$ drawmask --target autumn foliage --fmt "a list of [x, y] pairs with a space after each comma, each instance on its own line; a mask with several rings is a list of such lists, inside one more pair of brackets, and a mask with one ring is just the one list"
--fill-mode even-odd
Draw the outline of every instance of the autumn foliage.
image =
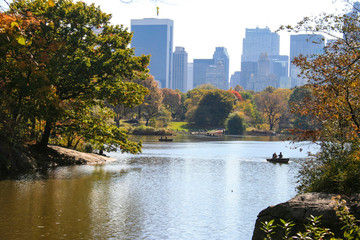
[[300, 56], [294, 60], [294, 64], [301, 68], [301, 75], [309, 80], [306, 88], [309, 92], [299, 103], [291, 105], [293, 113], [303, 116], [310, 116], [314, 121], [313, 128], [295, 130], [296, 141], [310, 140], [319, 144], [320, 150], [313, 159], [305, 162], [301, 171], [299, 190], [304, 192], [317, 191], [348, 194], [360, 191], [359, 179], [360, 175], [360, 76], [360, 59], [359, 44], [360, 40], [359, 29], [360, 23], [357, 14], [347, 14], [339, 16], [328, 15], [312, 18], [306, 18], [294, 29], [325, 33], [337, 39], [328, 44], [323, 53], [315, 56]]

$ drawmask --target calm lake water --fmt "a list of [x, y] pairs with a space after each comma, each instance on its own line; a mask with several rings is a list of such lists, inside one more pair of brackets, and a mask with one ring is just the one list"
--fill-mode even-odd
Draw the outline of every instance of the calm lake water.
[[[189, 137], [177, 136], [173, 143], [158, 142], [156, 138], [145, 139], [142, 154], [136, 155], [109, 153], [118, 160], [103, 166], [83, 166], [61, 167], [50, 171], [44, 176], [30, 176], [22, 180], [0, 181], [0, 239], [147, 239], [232, 240], [247, 240], [251, 238], [257, 214], [266, 207], [286, 201], [295, 196], [296, 177], [299, 166], [297, 162], [306, 157], [306, 146], [302, 152], [290, 148], [289, 142], [284, 142], [272, 137], [223, 138], [209, 137]], [[275, 164], [267, 162], [265, 158], [271, 156], [274, 151], [292, 159], [289, 164]]]

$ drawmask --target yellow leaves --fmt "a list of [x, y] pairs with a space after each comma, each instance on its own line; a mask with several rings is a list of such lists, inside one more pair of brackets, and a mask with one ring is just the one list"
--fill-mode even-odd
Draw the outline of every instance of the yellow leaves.
[[22, 35], [17, 38], [18, 43], [22, 45], [26, 45], [26, 38], [25, 40], [24, 35], [23, 37]]
[[19, 35], [21, 36], [17, 37], [17, 40], [20, 45], [26, 46], [30, 46], [32, 43], [32, 41], [31, 40], [27, 40], [23, 35]]
[[11, 24], [11, 28], [19, 28], [19, 24], [16, 22], [12, 22]]

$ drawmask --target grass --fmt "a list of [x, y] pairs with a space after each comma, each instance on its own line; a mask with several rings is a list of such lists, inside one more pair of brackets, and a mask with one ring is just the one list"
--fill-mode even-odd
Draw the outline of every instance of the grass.
[[206, 130], [202, 127], [198, 127], [191, 124], [187, 122], [169, 122], [168, 124], [168, 128], [176, 132], [194, 132], [203, 131]]
[[187, 132], [189, 131], [188, 124], [187, 122], [171, 122], [168, 124], [168, 128], [169, 128], [174, 131], [179, 132], [183, 132], [183, 131]]

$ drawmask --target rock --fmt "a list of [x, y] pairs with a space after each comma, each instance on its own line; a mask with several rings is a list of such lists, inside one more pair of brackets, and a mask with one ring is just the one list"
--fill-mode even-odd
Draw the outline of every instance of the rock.
[[51, 145], [44, 149], [40, 148], [36, 145], [11, 145], [6, 143], [0, 142], [0, 179], [12, 178], [16, 178], [24, 174], [28, 174], [40, 170], [44, 170], [58, 166], [64, 166], [88, 164], [103, 164], [110, 161], [114, 161], [115, 159], [101, 155], [90, 153], [85, 153], [62, 147]]
[[114, 161], [116, 159], [101, 155], [92, 153], [88, 153], [80, 152], [75, 150], [57, 146], [52, 145], [48, 147], [54, 150], [58, 153], [59, 153], [63, 160], [64, 159], [69, 159], [69, 161], [73, 161], [74, 164], [80, 164], [78, 165], [85, 164], [103, 164], [110, 161]]
[[[334, 209], [334, 203], [333, 198], [339, 195], [334, 194], [314, 193], [308, 193], [306, 194], [299, 195], [288, 201], [274, 206], [271, 206], [263, 210], [258, 214], [253, 235], [252, 240], [263, 240], [265, 236], [264, 232], [261, 229], [262, 223], [266, 221], [275, 220], [274, 224], [280, 224], [280, 219], [291, 221], [296, 224], [293, 228], [292, 236], [293, 235], [300, 231], [304, 231], [304, 225], [308, 223], [310, 216], [321, 216], [321, 227], [329, 228], [334, 233], [336, 237], [343, 237], [341, 233], [341, 229], [343, 225], [339, 220]], [[348, 206], [351, 214], [360, 220], [360, 194], [357, 194], [350, 197], [341, 197], [346, 200]], [[278, 235], [273, 235], [273, 239], [283, 239]], [[281, 228], [278, 226], [276, 232], [281, 234]]]

